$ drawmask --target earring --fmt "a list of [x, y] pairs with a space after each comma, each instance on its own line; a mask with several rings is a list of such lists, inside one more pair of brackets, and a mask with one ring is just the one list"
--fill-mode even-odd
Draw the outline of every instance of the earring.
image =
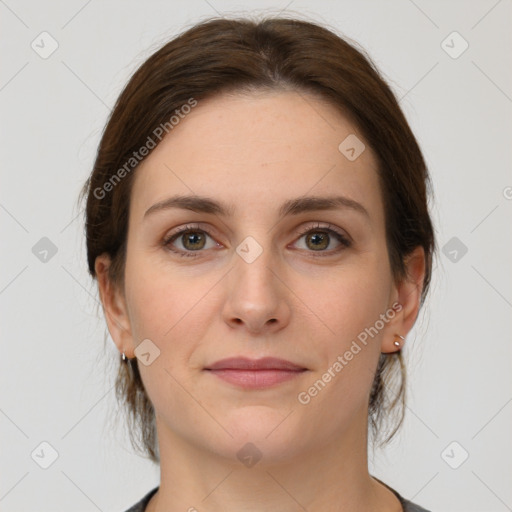
[[404, 337], [398, 334], [395, 334], [396, 339], [397, 338], [400, 338], [400, 340], [395, 339], [394, 344], [396, 347], [400, 347], [401, 346], [401, 342], [406, 339]]
[[128, 358], [126, 356], [124, 352], [123, 351], [121, 358], [122, 358], [122, 362], [125, 363], [129, 362], [128, 361]]

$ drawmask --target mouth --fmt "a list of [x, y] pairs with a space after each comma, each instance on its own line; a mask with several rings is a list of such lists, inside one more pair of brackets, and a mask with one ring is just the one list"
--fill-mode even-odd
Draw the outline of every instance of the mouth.
[[258, 359], [251, 359], [239, 357], [220, 360], [204, 369], [204, 370], [227, 382], [246, 389], [260, 389], [276, 385], [298, 377], [309, 369], [285, 360], [269, 357]]

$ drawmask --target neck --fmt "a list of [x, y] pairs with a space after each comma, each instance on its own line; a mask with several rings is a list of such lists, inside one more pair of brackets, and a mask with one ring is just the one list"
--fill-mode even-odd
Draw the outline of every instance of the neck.
[[160, 466], [161, 480], [159, 489], [146, 508], [146, 512], [202, 511], [217, 512], [264, 510], [278, 510], [282, 512], [295, 512], [299, 510], [330, 512], [356, 512], [360, 511], [397, 512], [403, 509], [396, 496], [388, 489], [369, 475], [367, 464], [367, 441], [366, 430], [359, 425], [345, 432], [342, 438], [319, 445], [297, 457], [279, 461], [263, 458], [250, 468], [239, 462], [204, 449], [186, 441], [168, 429], [157, 415], [157, 426], [161, 461]]

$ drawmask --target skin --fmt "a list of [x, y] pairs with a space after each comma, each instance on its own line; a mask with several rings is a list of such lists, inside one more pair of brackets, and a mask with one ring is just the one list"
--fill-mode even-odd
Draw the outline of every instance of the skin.
[[[131, 358], [140, 341], [150, 339], [161, 353], [150, 365], [138, 363], [143, 381], [156, 412], [161, 461], [161, 484], [147, 509], [152, 512], [194, 510], [223, 511], [265, 510], [294, 511], [401, 511], [401, 507], [395, 495], [369, 475], [367, 464], [367, 430], [368, 398], [380, 353], [396, 351], [395, 334], [406, 336], [417, 318], [425, 266], [423, 249], [417, 248], [406, 262], [410, 278], [397, 284], [392, 277], [386, 245], [383, 208], [374, 155], [369, 145], [355, 161], [349, 161], [337, 147], [351, 133], [364, 140], [355, 126], [326, 102], [310, 95], [279, 91], [217, 96], [200, 102], [137, 168], [131, 196], [124, 292], [108, 279], [109, 255], [102, 255], [95, 260], [99, 291], [111, 335], [119, 350]], [[219, 359], [241, 355], [253, 358], [272, 356], [289, 360], [309, 369], [293, 379], [265, 390], [246, 390], [230, 385], [203, 369]], [[396, 301], [403, 307], [355, 357], [305, 406], [296, 397], [317, 381], [350, 346], [359, 333], [376, 322]], [[278, 217], [278, 208], [285, 200], [307, 196], [344, 195], [364, 205], [369, 217], [347, 207]], [[233, 206], [235, 215], [224, 216], [174, 208], [143, 216], [148, 207], [175, 194], [195, 194], [209, 197]], [[200, 223], [204, 242], [189, 245], [182, 235], [174, 240], [174, 249], [195, 253], [197, 257], [181, 257], [164, 246], [165, 237], [190, 223]], [[346, 248], [332, 234], [319, 250], [301, 231], [310, 226], [313, 234], [323, 231], [316, 224], [336, 228], [353, 242]], [[235, 250], [247, 236], [253, 237], [264, 251], [249, 264]], [[237, 452], [250, 441], [263, 455], [253, 467], [247, 467], [237, 459]]]

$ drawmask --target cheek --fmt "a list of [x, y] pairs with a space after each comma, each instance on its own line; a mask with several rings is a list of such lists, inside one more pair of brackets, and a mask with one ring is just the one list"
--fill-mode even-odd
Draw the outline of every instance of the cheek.
[[320, 321], [315, 318], [315, 324], [321, 331], [310, 328], [311, 336], [315, 336], [319, 365], [303, 390], [302, 398], [309, 401], [305, 410], [331, 425], [328, 430], [332, 436], [339, 435], [339, 425], [349, 425], [352, 418], [357, 414], [366, 415], [366, 408], [380, 353], [380, 341], [383, 335], [383, 330], [374, 331], [376, 323], [386, 311], [391, 281], [388, 268], [375, 257], [365, 263], [367, 264], [333, 273], [317, 295], [310, 294], [312, 302], [311, 308], [328, 328], [319, 327]]
[[203, 339], [212, 314], [208, 292], [218, 280], [218, 276], [206, 275], [200, 279], [193, 279], [186, 271], [166, 265], [162, 258], [154, 258], [132, 251], [132, 257], [126, 261], [126, 292], [131, 326], [135, 344], [147, 338], [155, 342], [164, 357], [166, 367], [173, 368], [186, 364], [196, 345], [194, 341]]
[[135, 338], [151, 338], [158, 342], [178, 321], [180, 313], [185, 301], [189, 299], [189, 293], [183, 294], [183, 286], [179, 279], [172, 279], [168, 269], [163, 266], [162, 261], [158, 262], [156, 257], [158, 253], [154, 252], [154, 257], [139, 247], [140, 243], [128, 243], [125, 278], [126, 284], [126, 292], [131, 326]]
[[373, 252], [367, 254], [363, 257], [354, 260], [353, 264], [331, 270], [328, 274], [317, 281], [316, 293], [311, 293], [311, 280], [307, 280], [297, 292], [297, 296], [306, 298], [305, 302], [316, 315], [312, 321], [317, 325], [321, 326], [326, 336], [336, 340], [335, 348], [341, 349], [361, 332], [375, 323], [388, 308], [388, 300], [391, 289], [391, 279], [389, 267], [385, 262], [384, 258], [377, 258]]

